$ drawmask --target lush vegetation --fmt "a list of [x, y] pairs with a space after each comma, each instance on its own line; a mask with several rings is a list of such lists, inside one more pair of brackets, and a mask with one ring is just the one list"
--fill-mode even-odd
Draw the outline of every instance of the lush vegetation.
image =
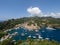
[[4, 35], [8, 35], [7, 34], [6, 32], [2, 32], [1, 30], [0, 34], [0, 38], [4, 36]]
[[5, 40], [1, 42], [0, 41], [0, 45], [14, 45], [14, 41], [13, 43], [12, 39], [8, 39], [6, 40]]
[[[4, 31], [11, 28], [15, 27], [15, 25], [24, 23], [25, 22], [29, 22], [28, 26], [29, 25], [31, 25], [33, 23], [33, 24], [36, 23], [37, 23], [37, 25], [41, 27], [42, 23], [45, 23], [45, 26], [48, 26], [49, 24], [53, 26], [51, 27], [60, 27], [60, 18], [56, 18], [48, 17], [23, 17], [25, 18], [15, 19], [11, 19], [6, 21], [0, 22], [0, 38], [4, 36], [5, 35], [6, 35], [8, 34], [2, 31]], [[19, 41], [15, 43], [11, 41], [13, 40], [11, 39], [7, 39], [9, 40], [5, 40], [1, 42], [0, 41], [0, 45], [60, 45], [58, 42], [54, 41], [45, 40], [41, 41], [43, 40], [32, 39], [28, 39], [24, 41]], [[33, 21], [33, 22], [32, 22], [32, 21]]]
[[46, 26], [50, 24], [51, 25], [53, 26], [51, 27], [60, 27], [60, 18], [56, 18], [48, 17], [39, 17], [35, 16], [37, 17], [27, 17], [16, 19], [11, 19], [6, 21], [0, 22], [0, 33], [0, 37], [1, 37], [6, 33], [2, 32], [1, 31], [3, 31], [14, 27], [15, 25], [24, 23], [25, 22], [29, 22], [28, 26], [29, 25], [33, 23], [32, 22], [33, 20], [34, 23], [33, 24], [36, 23], [37, 23], [37, 25], [41, 27], [42, 23], [45, 23]]
[[40, 39], [42, 40], [36, 39], [29, 39], [23, 42], [19, 42], [21, 43], [16, 45], [60, 45], [59, 43], [55, 41], [44, 40]]
[[8, 40], [4, 40], [4, 41], [0, 43], [0, 45], [60, 45], [59, 43], [53, 40], [51, 41], [44, 39], [46, 40], [38, 39], [29, 39], [22, 41], [24, 40], [17, 41], [19, 42], [14, 42], [10, 39]]
[[[34, 22], [38, 24], [36, 25], [40, 26], [42, 23], [51, 24], [54, 26], [58, 26], [60, 27], [60, 18], [56, 18], [48, 17], [23, 17], [25, 18], [16, 19], [12, 19], [2, 22], [0, 22], [0, 30], [4, 30], [12, 28], [16, 25], [19, 24], [26, 22], [30, 22], [31, 23], [30, 21], [34, 21]], [[56, 24], [57, 24], [58, 25], [56, 25]]]

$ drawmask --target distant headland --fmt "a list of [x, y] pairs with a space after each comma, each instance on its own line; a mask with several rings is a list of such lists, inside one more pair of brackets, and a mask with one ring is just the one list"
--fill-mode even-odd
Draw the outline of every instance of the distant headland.
[[0, 31], [3, 30], [12, 29], [10, 28], [18, 27], [22, 27], [32, 30], [32, 29], [36, 29], [36, 30], [41, 28], [43, 25], [47, 27], [51, 27], [60, 28], [60, 18], [56, 18], [48, 17], [40, 17], [34, 16], [36, 17], [27, 17], [16, 19], [11, 19], [6, 21], [0, 22]]

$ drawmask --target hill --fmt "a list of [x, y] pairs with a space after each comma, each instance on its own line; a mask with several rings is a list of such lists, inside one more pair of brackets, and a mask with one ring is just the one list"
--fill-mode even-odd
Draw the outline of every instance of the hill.
[[27, 17], [15, 19], [11, 19], [6, 21], [0, 22], [0, 30], [4, 30], [9, 29], [15, 27], [15, 25], [20, 24], [22, 24], [26, 22], [30, 22], [28, 23], [31, 24], [33, 20], [34, 23], [38, 23], [36, 24], [41, 27], [43, 23], [44, 25], [44, 22], [46, 26], [50, 26], [49, 25], [53, 27], [57, 27], [60, 28], [60, 18], [56, 18], [48, 17], [40, 17], [34, 16], [36, 17]]

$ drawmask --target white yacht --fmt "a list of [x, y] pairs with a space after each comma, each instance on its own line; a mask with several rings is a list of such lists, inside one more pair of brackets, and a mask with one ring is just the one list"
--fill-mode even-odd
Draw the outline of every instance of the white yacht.
[[44, 38], [47, 40], [49, 40], [49, 38]]
[[46, 29], [53, 30], [57, 30], [55, 29], [50, 27], [46, 27]]
[[35, 30], [35, 32], [38, 32], [40, 30]]
[[39, 35], [38, 38], [41, 39], [43, 38]]
[[21, 36], [25, 36], [25, 34], [23, 33], [21, 33]]
[[27, 36], [30, 38], [31, 38], [31, 35]]

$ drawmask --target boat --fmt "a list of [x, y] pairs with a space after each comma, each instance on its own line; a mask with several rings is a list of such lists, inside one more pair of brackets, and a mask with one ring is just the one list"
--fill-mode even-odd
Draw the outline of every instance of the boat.
[[27, 34], [26, 32], [25, 34]]
[[38, 38], [41, 39], [43, 38], [39, 35]]
[[21, 33], [21, 36], [25, 36], [25, 34], [23, 33]]
[[12, 40], [12, 42], [15, 42], [17, 40]]
[[49, 40], [49, 38], [44, 38], [47, 40]]
[[33, 36], [33, 38], [36, 38], [36, 36]]
[[40, 30], [35, 30], [35, 32], [38, 32]]
[[46, 29], [51, 30], [57, 30], [55, 29], [50, 27], [46, 27]]
[[27, 36], [30, 38], [31, 38], [31, 35]]

